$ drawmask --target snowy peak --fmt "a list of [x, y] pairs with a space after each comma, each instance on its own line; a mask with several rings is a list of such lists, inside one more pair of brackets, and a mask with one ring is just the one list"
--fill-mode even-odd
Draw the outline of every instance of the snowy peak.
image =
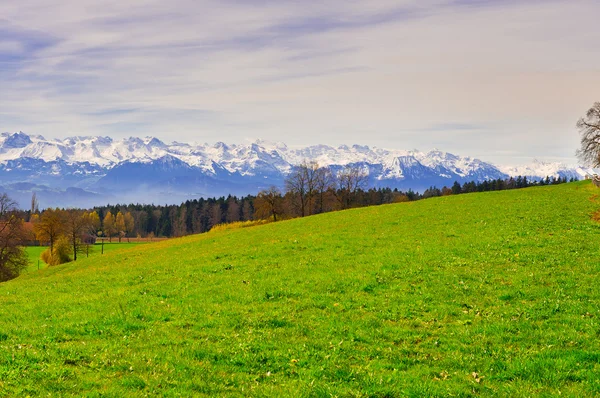
[[149, 147], [154, 147], [161, 148], [163, 149], [167, 147], [165, 143], [164, 143], [160, 140], [154, 137], [146, 137], [145, 141], [144, 139], [145, 144]]
[[577, 172], [577, 167], [558, 162], [546, 162], [534, 159], [532, 163], [530, 164], [518, 166], [500, 166], [499, 169], [503, 172], [511, 176], [517, 176], [519, 175], [529, 177], [527, 178], [564, 177], [578, 179], [582, 177]]
[[32, 143], [32, 142], [29, 136], [21, 132], [10, 134], [3, 134], [4, 139], [2, 143], [2, 148], [9, 149], [23, 148]]
[[[92, 200], [97, 204], [105, 204], [116, 200], [143, 203], [175, 203], [200, 197], [254, 194], [273, 185], [283, 188], [285, 179], [294, 166], [307, 162], [330, 168], [335, 173], [350, 164], [368, 172], [369, 186], [395, 188], [422, 192], [431, 186], [451, 186], [456, 180], [460, 183], [504, 178], [521, 175], [536, 179], [555, 176], [580, 178], [599, 173], [595, 170], [574, 169], [562, 164], [536, 161], [526, 166], [498, 167], [475, 158], [461, 156], [435, 149], [430, 151], [386, 149], [361, 145], [343, 145], [336, 147], [325, 145], [315, 145], [301, 148], [289, 147], [283, 143], [260, 140], [238, 144], [219, 142], [208, 144], [172, 142], [168, 144], [155, 137], [113, 139], [109, 137], [89, 136], [75, 136], [62, 139], [47, 139], [42, 136], [19, 133], [0, 133], [0, 186], [44, 186], [48, 192], [65, 192], [60, 198], [39, 195], [42, 205], [65, 206], [89, 206]], [[22, 192], [23, 205], [27, 206], [27, 194]], [[84, 195], [68, 195], [74, 192], [88, 192]], [[84, 202], [81, 197], [92, 195]]]
[[315, 145], [302, 148], [291, 148], [283, 143], [262, 140], [236, 145], [217, 142], [213, 145], [175, 142], [168, 144], [155, 137], [113, 139], [109, 137], [79, 136], [49, 140], [41, 136], [31, 136], [21, 132], [0, 134], [0, 164], [28, 158], [49, 162], [61, 161], [71, 165], [86, 164], [106, 170], [128, 163], [152, 164], [179, 168], [183, 165], [197, 170], [205, 175], [238, 175], [244, 177], [270, 177], [282, 179], [294, 166], [306, 162], [314, 162], [323, 167], [339, 168], [348, 165], [359, 165], [369, 170], [371, 181], [394, 181], [405, 184], [414, 181], [429, 180], [439, 184], [455, 181], [478, 180], [520, 175], [541, 178], [548, 176], [577, 176], [575, 169], [562, 164], [534, 161], [531, 165], [514, 167], [499, 167], [471, 157], [463, 157], [436, 149], [427, 152], [386, 149], [355, 144], [336, 147], [325, 145]]

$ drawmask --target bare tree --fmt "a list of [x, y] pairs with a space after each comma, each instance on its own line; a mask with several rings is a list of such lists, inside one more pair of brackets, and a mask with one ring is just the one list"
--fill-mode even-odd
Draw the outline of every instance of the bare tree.
[[231, 222], [235, 222], [240, 221], [240, 207], [239, 203], [235, 197], [229, 196], [227, 200], [227, 207], [226, 222], [230, 223]]
[[342, 209], [346, 209], [351, 206], [358, 191], [365, 188], [368, 182], [368, 173], [363, 169], [357, 165], [347, 165], [337, 176], [337, 187], [336, 196]]
[[16, 211], [17, 207], [17, 203], [9, 197], [6, 193], [2, 193], [0, 196], [0, 217], [5, 217], [11, 213], [12, 212]]
[[31, 215], [39, 213], [39, 201], [38, 201], [36, 192], [33, 192], [31, 200]]
[[17, 277], [28, 265], [28, 257], [21, 245], [24, 243], [25, 233], [23, 226], [23, 220], [17, 216], [17, 204], [4, 193], [0, 197], [0, 281], [6, 281]]
[[286, 191], [292, 194], [295, 200], [295, 204], [301, 216], [312, 215], [314, 208], [314, 198], [317, 193], [318, 180], [319, 174], [319, 167], [317, 163], [304, 161], [301, 165], [295, 166], [285, 180]]
[[221, 224], [223, 221], [223, 212], [221, 206], [218, 202], [215, 202], [210, 205], [209, 212], [209, 229], [216, 225]]
[[294, 204], [297, 209], [300, 216], [303, 217], [306, 215], [307, 199], [307, 195], [308, 187], [306, 167], [303, 165], [292, 167], [292, 170], [285, 180], [285, 188], [287, 192], [293, 195], [294, 200]]
[[581, 148], [576, 152], [581, 161], [594, 167], [600, 166], [600, 102], [596, 102], [587, 112], [585, 117], [581, 118], [577, 123], [577, 127], [581, 135]]
[[187, 208], [184, 206], [182, 206], [178, 214], [177, 210], [175, 208], [171, 210], [172, 214], [172, 222], [173, 230], [172, 235], [175, 237], [179, 237], [187, 235]]
[[319, 213], [322, 213], [326, 211], [325, 205], [327, 196], [329, 191], [335, 189], [335, 179], [332, 173], [330, 168], [326, 167], [322, 167], [317, 169], [315, 177], [316, 182], [315, 187], [316, 203], [317, 207], [316, 211]]
[[283, 199], [281, 193], [277, 187], [273, 186], [268, 189], [259, 192], [254, 203], [255, 209], [255, 216], [259, 218], [268, 218], [273, 217], [273, 221], [277, 221], [277, 217], [282, 215], [283, 211], [282, 206]]
[[252, 206], [251, 201], [247, 200], [244, 200], [242, 207], [242, 219], [246, 221], [253, 219], [254, 215], [254, 210]]

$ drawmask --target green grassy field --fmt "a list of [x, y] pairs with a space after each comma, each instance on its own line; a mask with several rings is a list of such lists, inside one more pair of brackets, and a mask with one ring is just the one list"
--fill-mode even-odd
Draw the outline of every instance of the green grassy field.
[[[100, 242], [89, 247], [89, 252], [87, 253], [87, 257], [91, 256], [92, 257], [99, 255], [104, 251], [105, 254], [117, 250], [128, 249], [140, 244], [144, 244], [147, 242], [129, 243], [125, 241], [119, 243], [115, 241], [111, 243], [105, 242], [103, 250]], [[42, 269], [47, 267], [47, 264], [40, 259], [40, 254], [48, 248], [45, 246], [30, 246], [25, 248], [27, 254], [28, 254], [30, 266], [24, 272], [29, 272], [38, 271], [38, 269]], [[86, 252], [79, 254], [80, 259], [86, 257]]]
[[101, 396], [312, 396], [316, 397], [475, 396], [600, 396], [600, 226], [590, 216], [600, 208], [599, 190], [587, 182], [522, 190], [462, 195], [334, 213], [237, 230], [222, 231], [136, 247], [30, 273], [0, 285], [0, 395]]

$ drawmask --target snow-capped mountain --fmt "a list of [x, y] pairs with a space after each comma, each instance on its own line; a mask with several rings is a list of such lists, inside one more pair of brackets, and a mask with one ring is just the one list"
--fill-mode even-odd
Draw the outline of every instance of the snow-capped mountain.
[[[178, 203], [184, 200], [201, 196], [242, 195], [255, 193], [272, 185], [283, 187], [285, 177], [293, 167], [305, 161], [313, 162], [336, 171], [348, 165], [358, 166], [368, 171], [371, 186], [416, 190], [421, 191], [433, 185], [439, 187], [465, 181], [506, 178], [510, 175], [524, 175], [535, 178], [550, 176], [575, 176], [575, 170], [561, 165], [538, 162], [526, 167], [500, 168], [472, 157], [463, 157], [437, 150], [427, 152], [385, 149], [358, 145], [333, 147], [325, 145], [291, 148], [282, 143], [273, 143], [260, 140], [247, 144], [230, 145], [220, 142], [213, 145], [173, 142], [169, 144], [152, 137], [114, 140], [109, 137], [81, 136], [58, 139], [46, 139], [41, 136], [17, 132], [0, 134], [0, 184], [6, 191], [20, 182], [31, 185], [20, 185], [19, 196], [26, 196], [26, 186], [37, 192], [42, 206], [87, 206], [97, 200], [98, 205], [108, 202]], [[43, 189], [53, 191], [52, 199], [44, 203]], [[64, 203], [60, 201], [60, 192], [70, 193]], [[85, 204], [75, 199], [85, 197]]]
[[562, 177], [578, 179], [582, 178], [582, 175], [577, 171], [577, 167], [571, 166], [558, 162], [545, 162], [535, 159], [531, 164], [519, 166], [500, 166], [499, 169], [506, 174], [512, 176], [525, 176], [534, 179], [543, 178], [547, 176], [550, 177]]

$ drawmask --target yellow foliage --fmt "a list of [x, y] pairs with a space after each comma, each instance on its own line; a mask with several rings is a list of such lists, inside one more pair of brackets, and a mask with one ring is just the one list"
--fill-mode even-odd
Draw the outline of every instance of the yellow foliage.
[[269, 219], [270, 220], [264, 220], [244, 221], [218, 224], [212, 227], [209, 232], [221, 231], [237, 229], [245, 228], [250, 227], [267, 224], [273, 221]]
[[47, 264], [51, 266], [57, 265], [65, 263], [72, 261], [70, 255], [71, 247], [69, 241], [66, 237], [62, 236], [55, 242], [52, 253], [49, 248], [43, 252], [40, 257]]
[[393, 200], [393, 203], [400, 203], [409, 202], [409, 197], [403, 194], [398, 194], [400, 195], [396, 195]]

